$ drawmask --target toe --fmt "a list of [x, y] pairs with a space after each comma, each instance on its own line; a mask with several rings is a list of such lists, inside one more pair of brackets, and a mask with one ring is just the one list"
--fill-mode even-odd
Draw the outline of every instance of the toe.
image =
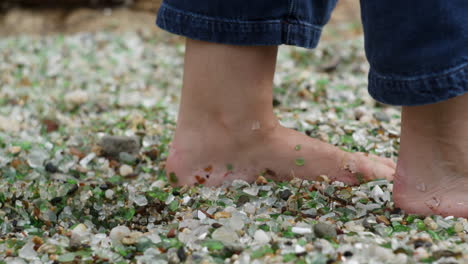
[[381, 157], [373, 155], [375, 157], [384, 164], [392, 168], [392, 169], [396, 169], [396, 164], [393, 160], [389, 158]]
[[396, 168], [396, 164], [392, 160], [385, 158], [380, 157], [373, 155], [365, 155], [361, 154], [357, 156], [359, 160], [358, 165], [358, 172], [361, 172], [366, 180], [383, 179], [392, 180]]
[[394, 169], [396, 169], [396, 164], [392, 159], [371, 154], [361, 152], [357, 153], [357, 154], [365, 157], [376, 162], [379, 162], [388, 166]]

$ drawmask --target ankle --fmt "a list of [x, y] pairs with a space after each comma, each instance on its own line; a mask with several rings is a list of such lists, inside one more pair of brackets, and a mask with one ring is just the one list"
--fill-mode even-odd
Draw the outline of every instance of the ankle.
[[213, 136], [212, 140], [222, 140], [249, 141], [253, 139], [264, 138], [273, 134], [279, 126], [279, 123], [277, 119], [273, 114], [260, 116], [252, 114], [248, 116], [239, 115], [228, 113], [229, 114], [210, 112], [186, 114], [182, 112], [177, 123], [176, 136], [180, 134], [186, 137], [188, 133], [192, 137], [198, 138], [202, 137]]

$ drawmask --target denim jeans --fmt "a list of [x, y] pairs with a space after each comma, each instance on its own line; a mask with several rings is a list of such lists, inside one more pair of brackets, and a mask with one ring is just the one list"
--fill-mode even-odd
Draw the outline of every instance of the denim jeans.
[[[368, 88], [371, 95], [380, 102], [395, 105], [421, 105], [439, 102], [468, 92], [468, 0], [361, 0], [362, 19], [365, 36], [365, 48], [370, 67]], [[328, 21], [338, 0], [165, 0], [160, 8], [156, 24], [163, 29], [189, 38], [211, 42], [236, 45], [293, 45], [306, 48], [314, 48], [318, 43], [322, 28]]]

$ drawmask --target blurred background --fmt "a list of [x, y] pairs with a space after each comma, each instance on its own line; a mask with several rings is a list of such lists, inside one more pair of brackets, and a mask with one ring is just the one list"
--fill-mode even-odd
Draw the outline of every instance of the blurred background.
[[[45, 0], [0, 0], [0, 36], [24, 34], [45, 34], [105, 31], [131, 31], [140, 30], [157, 33], [159, 30], [154, 25], [155, 15], [162, 0]], [[361, 34], [361, 27], [358, 0], [341, 0], [329, 24], [325, 29], [323, 39], [339, 39]]]

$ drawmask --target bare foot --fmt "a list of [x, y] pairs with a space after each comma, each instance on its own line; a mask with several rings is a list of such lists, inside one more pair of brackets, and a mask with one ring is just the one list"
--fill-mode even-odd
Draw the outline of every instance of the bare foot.
[[176, 132], [165, 168], [171, 183], [181, 185], [203, 184], [211, 186], [221, 185], [223, 182], [238, 179], [253, 181], [261, 174], [268, 178], [279, 180], [287, 180], [293, 177], [313, 179], [323, 173], [332, 179], [354, 184], [362, 180], [368, 180], [376, 178], [391, 178], [395, 168], [394, 163], [389, 160], [363, 154], [350, 154], [328, 144], [315, 140], [295, 131], [280, 126], [274, 113], [272, 91], [277, 51], [277, 46], [232, 46], [192, 40], [187, 40], [184, 70], [184, 82]]
[[263, 175], [267, 178], [283, 181], [295, 177], [312, 180], [321, 175], [326, 175], [332, 180], [336, 180], [351, 184], [378, 178], [386, 178], [390, 180], [395, 170], [395, 164], [389, 159], [361, 153], [351, 153], [345, 152], [336, 147], [309, 137], [291, 129], [284, 128], [277, 124], [269, 128], [264, 128], [258, 123], [252, 120], [252, 128], [248, 134], [240, 136], [235, 135], [215, 124], [201, 128], [178, 130], [167, 161], [166, 170], [169, 178], [173, 184], [182, 185], [192, 185], [197, 183], [212, 186], [220, 185], [224, 182], [240, 179], [250, 182], [254, 181], [259, 175]]
[[404, 107], [403, 112], [401, 144], [397, 173], [395, 177], [394, 188], [394, 199], [397, 206], [409, 213], [425, 215], [439, 214], [445, 216], [468, 217], [468, 114], [465, 107], [468, 102], [468, 95], [464, 95], [441, 103], [431, 105], [414, 107]]

